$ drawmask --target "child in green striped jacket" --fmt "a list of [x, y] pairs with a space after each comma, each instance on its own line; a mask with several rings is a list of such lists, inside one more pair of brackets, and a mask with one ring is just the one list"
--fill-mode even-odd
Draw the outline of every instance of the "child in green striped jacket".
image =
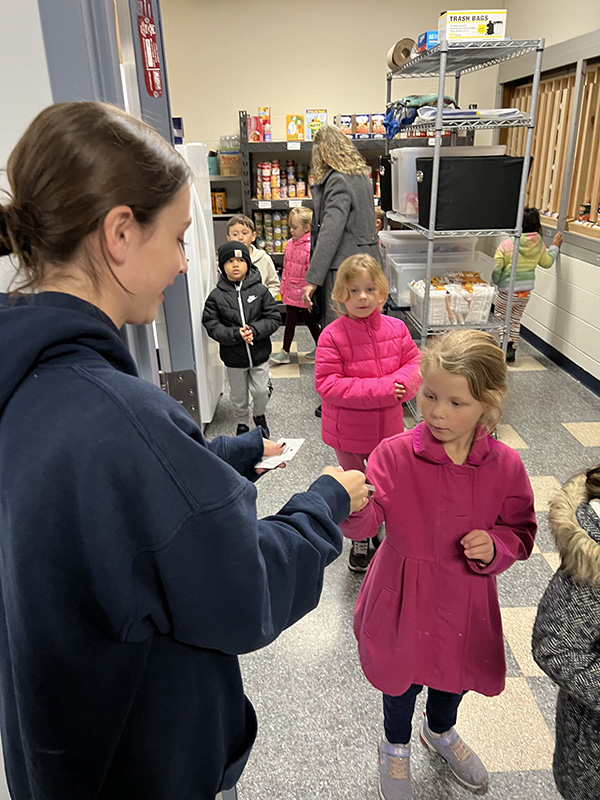
[[[537, 208], [525, 208], [523, 218], [523, 231], [520, 241], [510, 321], [510, 332], [506, 360], [510, 363], [515, 361], [517, 344], [519, 337], [521, 320], [535, 282], [535, 270], [538, 265], [544, 268], [550, 268], [555, 262], [563, 238], [560, 232], [555, 235], [551, 246], [547, 249], [542, 239], [540, 216]], [[500, 243], [495, 254], [496, 267], [492, 275], [492, 282], [498, 286], [498, 293], [495, 305], [495, 314], [501, 321], [505, 319], [513, 254], [513, 240], [509, 238]]]

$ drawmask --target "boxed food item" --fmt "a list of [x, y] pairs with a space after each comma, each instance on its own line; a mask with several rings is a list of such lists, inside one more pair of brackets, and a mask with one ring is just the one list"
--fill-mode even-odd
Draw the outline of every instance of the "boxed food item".
[[342, 132], [347, 136], [351, 138], [354, 134], [355, 130], [355, 119], [354, 115], [344, 115], [342, 114], [336, 117], [336, 123]]
[[451, 42], [482, 40], [498, 40], [506, 38], [506, 27], [507, 9], [493, 9], [471, 10], [450, 10], [443, 12], [439, 18], [438, 25], [439, 40]]
[[366, 139], [370, 138], [371, 132], [371, 118], [370, 114], [355, 114], [355, 130], [354, 137], [358, 139]]
[[321, 127], [327, 124], [327, 111], [324, 109], [308, 109], [306, 112], [305, 121], [306, 141], [312, 141], [317, 130]]
[[304, 115], [286, 115], [286, 139], [289, 141], [300, 141], [304, 140]]
[[386, 129], [384, 124], [385, 114], [383, 113], [375, 113], [371, 115], [371, 133], [373, 138], [376, 139], [386, 138], [387, 134]]
[[248, 142], [263, 142], [263, 124], [260, 116], [252, 116], [248, 118]]
[[419, 35], [417, 43], [417, 52], [423, 52], [430, 49], [434, 47], [438, 44], [438, 31], [427, 31]]
[[260, 119], [262, 124], [263, 134], [263, 141], [271, 141], [271, 107], [258, 107], [258, 115]]

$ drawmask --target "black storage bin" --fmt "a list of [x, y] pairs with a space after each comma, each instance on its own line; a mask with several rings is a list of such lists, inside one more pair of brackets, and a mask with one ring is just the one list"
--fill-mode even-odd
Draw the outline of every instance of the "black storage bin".
[[[523, 157], [493, 156], [445, 157], [440, 160], [437, 207], [435, 230], [448, 230], [515, 229], [519, 191], [523, 165]], [[419, 225], [427, 228], [429, 224], [433, 164], [434, 158], [416, 158], [419, 211]]]
[[380, 205], [383, 211], [387, 211], [392, 210], [392, 174], [391, 159], [390, 155], [379, 156], [380, 191]]

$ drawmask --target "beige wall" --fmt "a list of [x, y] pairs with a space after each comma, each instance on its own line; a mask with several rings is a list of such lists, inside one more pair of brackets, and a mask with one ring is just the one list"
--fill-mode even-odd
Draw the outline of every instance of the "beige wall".
[[576, 0], [576, 2], [565, 2], [565, 0], [507, 0], [503, 5], [507, 10], [509, 25], [509, 34], [514, 38], [546, 38], [546, 47], [600, 28], [600, 3], [596, 0]]
[[[402, 2], [398, 0], [339, 0], [304, 0], [301, 5], [267, 0], [216, 2], [212, 0], [163, 0], [162, 7], [168, 72], [173, 114], [184, 116], [187, 141], [202, 141], [215, 147], [221, 134], [237, 132], [239, 109], [255, 114], [259, 105], [270, 105], [273, 115], [273, 139], [285, 139], [285, 113], [304, 113], [307, 108], [326, 108], [331, 116], [340, 113], [383, 112], [386, 98], [386, 53], [395, 40], [408, 36], [414, 38], [427, 29], [436, 29], [440, 2]], [[600, 27], [600, 3], [596, 0], [579, 0], [573, 7], [576, 13], [567, 13], [565, 0], [508, 0], [483, 6], [508, 9], [507, 33], [513, 38], [546, 38], [548, 45]], [[482, 107], [495, 105], [497, 70], [487, 69], [462, 78], [461, 105], [476, 102]], [[438, 89], [435, 81], [409, 81], [394, 82], [394, 97]], [[453, 82], [448, 82], [446, 92], [453, 94]]]
[[[436, 29], [440, 5], [436, 2], [399, 2], [395, 0], [347, 0], [333, 3], [326, 0], [305, 0], [301, 3], [273, 3], [269, 0], [214, 2], [207, 0], [163, 0], [162, 11], [168, 73], [173, 113], [184, 117], [186, 141], [203, 141], [211, 146], [217, 145], [219, 135], [237, 132], [239, 110], [244, 109], [255, 115], [259, 105], [271, 106], [273, 117], [273, 139], [285, 139], [285, 114], [304, 113], [307, 108], [327, 108], [331, 121], [336, 113], [384, 112], [386, 97], [386, 52], [394, 42], [406, 36], [414, 38], [427, 29]], [[461, 94], [464, 103], [494, 104], [496, 75], [493, 69], [464, 78]], [[436, 81], [409, 81], [394, 83], [394, 96], [437, 90]], [[453, 82], [448, 82], [446, 92], [453, 94]]]

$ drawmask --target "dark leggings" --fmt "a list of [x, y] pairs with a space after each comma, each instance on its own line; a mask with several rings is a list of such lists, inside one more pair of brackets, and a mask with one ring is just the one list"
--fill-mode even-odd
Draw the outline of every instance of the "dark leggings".
[[316, 345], [321, 330], [318, 322], [315, 316], [306, 308], [286, 305], [286, 320], [283, 343], [283, 350], [289, 353], [294, 336], [295, 330], [301, 316], [304, 323], [308, 328]]
[[[383, 695], [384, 721], [384, 730], [388, 742], [395, 744], [406, 744], [410, 741], [412, 728], [412, 719], [417, 695], [424, 689], [422, 685], [413, 684], [403, 695], [397, 696]], [[427, 723], [430, 730], [435, 733], [444, 733], [454, 726], [456, 722], [458, 708], [463, 696], [429, 688], [426, 707]]]

